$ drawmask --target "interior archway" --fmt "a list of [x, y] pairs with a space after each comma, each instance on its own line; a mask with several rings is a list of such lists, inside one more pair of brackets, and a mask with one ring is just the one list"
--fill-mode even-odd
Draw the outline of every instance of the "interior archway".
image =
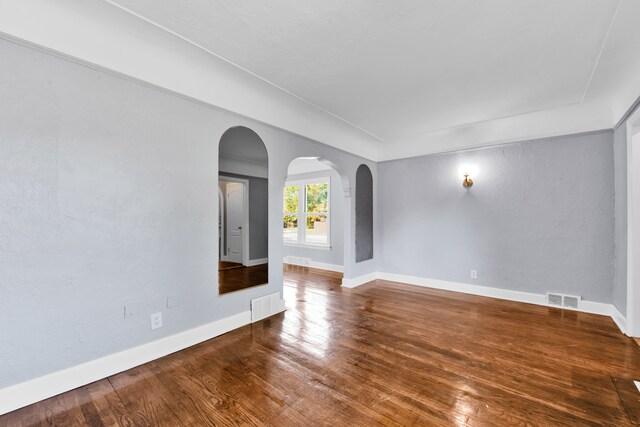
[[288, 265], [307, 267], [343, 272], [345, 264], [345, 229], [345, 211], [348, 207], [345, 197], [342, 175], [329, 162], [315, 157], [300, 157], [291, 161], [288, 168], [288, 173], [283, 192], [283, 244], [284, 263]]
[[268, 283], [268, 154], [262, 139], [253, 131], [245, 127], [239, 126], [228, 129], [221, 137], [219, 147], [219, 190], [222, 194], [223, 204], [220, 210], [220, 253], [218, 262], [219, 278], [219, 293], [224, 294]]

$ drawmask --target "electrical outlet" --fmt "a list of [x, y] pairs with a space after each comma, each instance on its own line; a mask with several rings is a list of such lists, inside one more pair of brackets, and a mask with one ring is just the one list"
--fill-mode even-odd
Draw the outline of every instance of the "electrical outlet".
[[151, 330], [156, 329], [162, 327], [162, 312], [158, 312], [158, 313], [151, 314]]
[[470, 273], [470, 277], [473, 279], [477, 279], [477, 270], [471, 270]]

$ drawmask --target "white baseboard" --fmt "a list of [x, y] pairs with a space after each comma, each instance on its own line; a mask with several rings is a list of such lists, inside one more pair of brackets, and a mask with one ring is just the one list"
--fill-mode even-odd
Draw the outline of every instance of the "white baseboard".
[[[288, 256], [285, 256], [283, 262], [285, 264], [307, 267], [324, 270], [336, 272], [343, 272], [344, 270], [343, 266], [341, 265], [326, 263], [314, 261], [308, 258]], [[303, 260], [303, 258], [307, 262], [297, 262], [297, 260]]]
[[627, 321], [625, 316], [621, 314], [617, 308], [612, 304], [611, 307], [611, 312], [612, 310], [611, 316], [613, 320], [619, 328], [623, 333], [627, 334]]
[[343, 266], [334, 264], [318, 262], [311, 260], [309, 267], [319, 269], [331, 271], [336, 272], [343, 272], [344, 270]]
[[349, 288], [354, 288], [362, 285], [369, 282], [377, 279], [379, 273], [374, 272], [367, 274], [353, 278], [342, 278], [342, 287]]
[[248, 260], [246, 264], [247, 267], [255, 266], [265, 264], [269, 263], [268, 262], [268, 258], [264, 258], [260, 259]]
[[251, 323], [251, 311], [247, 311], [201, 326], [145, 344], [78, 365], [18, 384], [0, 390], [0, 415], [4, 414], [28, 405], [110, 376], [197, 344], [243, 326]]
[[[494, 298], [558, 308], [547, 304], [545, 294], [538, 294], [504, 289], [470, 284], [431, 279], [420, 277], [403, 275], [391, 273], [377, 272], [375, 276], [379, 279], [432, 288]], [[581, 300], [578, 311], [602, 315], [610, 316], [622, 332], [626, 334], [626, 318], [611, 304]], [[565, 307], [561, 309], [572, 310], [571, 308]]]
[[546, 305], [546, 296], [542, 294], [537, 294], [503, 289], [448, 281], [396, 274], [379, 272], [377, 275], [378, 279], [398, 282], [437, 289], [452, 291], [481, 296], [484, 296], [515, 301], [542, 305]]

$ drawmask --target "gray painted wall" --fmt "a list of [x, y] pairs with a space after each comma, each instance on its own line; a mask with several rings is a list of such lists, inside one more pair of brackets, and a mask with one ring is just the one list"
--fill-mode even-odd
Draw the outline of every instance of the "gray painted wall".
[[[614, 209], [613, 136], [611, 131], [598, 133], [575, 135], [493, 147], [485, 149], [379, 163], [379, 196], [378, 205], [382, 241], [379, 262], [380, 271], [536, 293], [551, 291], [581, 295], [584, 299], [609, 303], [612, 297], [614, 250]], [[479, 168], [473, 188], [464, 189], [458, 166], [465, 163], [474, 164]], [[478, 279], [470, 279], [470, 269], [478, 270]]]
[[221, 180], [226, 176], [247, 179], [249, 183], [249, 259], [254, 260], [268, 258], [268, 179], [255, 177], [225, 172], [220, 174]]
[[318, 172], [303, 174], [292, 175], [286, 178], [291, 181], [330, 176], [330, 207], [331, 213], [330, 226], [331, 246], [330, 250], [284, 245], [284, 256], [288, 255], [309, 258], [313, 261], [341, 266], [344, 266], [344, 251], [345, 235], [344, 220], [345, 198], [342, 189], [342, 185], [340, 175], [334, 170], [327, 170]]
[[374, 250], [373, 239], [373, 180], [371, 172], [366, 165], [361, 165], [358, 169], [356, 175], [356, 192], [355, 196], [356, 200], [355, 204], [356, 216], [355, 240], [356, 248], [356, 262], [372, 259]]
[[[253, 129], [265, 143], [269, 156], [269, 212], [283, 212], [282, 192], [289, 162], [298, 157], [320, 156], [333, 162], [348, 188], [360, 163], [367, 163], [377, 178], [375, 163], [281, 130], [103, 72], [7, 41], [0, 41], [0, 200], [0, 325], [0, 388], [121, 351], [248, 310], [251, 298], [282, 291], [282, 266], [278, 261], [269, 263], [269, 285], [220, 296], [217, 292], [218, 141], [228, 128], [241, 125]], [[282, 238], [270, 238], [268, 251], [273, 260], [283, 259]], [[149, 314], [163, 310], [164, 327], [151, 332]], [[269, 216], [270, 236], [280, 236], [282, 219], [276, 215]], [[365, 273], [371, 267], [352, 264], [345, 265], [346, 278]], [[131, 303], [138, 305], [140, 316], [125, 320], [122, 307]], [[166, 296], [179, 296], [180, 306], [166, 310]], [[352, 219], [354, 209], [351, 197], [345, 211]], [[344, 223], [352, 236], [351, 222]]]

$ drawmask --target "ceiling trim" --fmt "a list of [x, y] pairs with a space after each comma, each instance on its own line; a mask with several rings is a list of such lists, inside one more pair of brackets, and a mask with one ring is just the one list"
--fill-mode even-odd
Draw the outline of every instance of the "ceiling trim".
[[[383, 161], [444, 152], [452, 152], [481, 147], [613, 128], [620, 115], [624, 118], [631, 93], [640, 86], [622, 88], [611, 95], [593, 94], [598, 90], [599, 67], [608, 42], [614, 43], [617, 25], [629, 25], [628, 12], [620, 11], [625, 3], [620, 0], [603, 42], [581, 102], [564, 106], [480, 121], [389, 140], [382, 144], [380, 138], [204, 48], [177, 34], [108, 0], [87, 0], [78, 3], [74, 0], [16, 0], [1, 3], [0, 38], [121, 78], [221, 111], [227, 111], [274, 128], [374, 161]], [[620, 98], [618, 109], [614, 108], [611, 101], [615, 95]]]
[[640, 106], [640, 95], [636, 100], [630, 107], [623, 115], [613, 128], [617, 130]]
[[596, 72], [596, 70], [599, 64], [603, 53], [607, 44], [612, 30], [622, 5], [622, 0], [618, 0], [618, 4], [610, 22], [610, 23], [604, 38], [594, 65], [592, 69], [585, 89], [581, 98], [580, 103], [584, 101], [591, 86], [592, 81]]
[[299, 98], [294, 96], [251, 74], [239, 71], [237, 67], [103, 0], [87, 0], [80, 2], [73, 0], [21, 0], [1, 2], [0, 32], [5, 34], [4, 38], [28, 46], [38, 46], [38, 50], [74, 58], [74, 62], [92, 64], [91, 68], [110, 71], [202, 102], [216, 108], [236, 114], [376, 162], [380, 140]]
[[332, 116], [354, 128], [371, 136], [379, 141], [383, 141], [382, 138], [367, 130], [322, 107], [290, 91], [267, 79], [237, 64], [193, 41], [169, 29], [164, 26], [129, 9], [111, 0], [102, 0], [122, 10], [127, 13], [156, 27], [217, 58], [250, 75], [259, 79], [291, 96], [296, 98], [325, 113]]

